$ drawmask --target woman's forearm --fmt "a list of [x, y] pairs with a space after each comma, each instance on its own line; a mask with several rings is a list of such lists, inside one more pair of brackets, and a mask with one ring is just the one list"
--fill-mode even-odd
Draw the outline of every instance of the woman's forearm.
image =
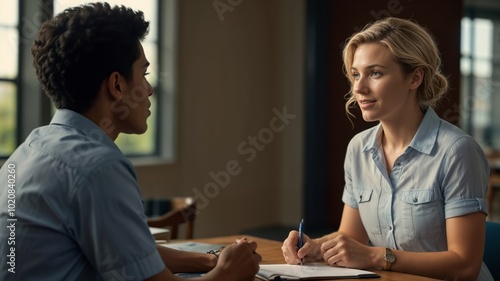
[[[396, 250], [392, 250], [397, 260], [391, 265], [391, 270], [395, 271], [441, 279], [452, 280], [476, 280], [480, 270], [481, 264], [462, 257], [455, 253], [450, 251], [436, 252], [409, 252]], [[382, 255], [381, 255], [377, 262], [378, 266], [383, 268], [385, 262]]]

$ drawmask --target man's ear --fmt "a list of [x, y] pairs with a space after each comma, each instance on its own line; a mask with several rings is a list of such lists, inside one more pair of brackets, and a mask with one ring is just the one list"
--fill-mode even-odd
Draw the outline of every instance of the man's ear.
[[424, 74], [422, 68], [419, 67], [415, 69], [411, 75], [410, 88], [411, 90], [418, 89], [418, 88], [421, 84], [423, 80]]
[[124, 83], [124, 79], [122, 75], [115, 71], [110, 74], [107, 79], [107, 83], [106, 84], [108, 91], [113, 99], [119, 101], [123, 98], [123, 91], [125, 86]]

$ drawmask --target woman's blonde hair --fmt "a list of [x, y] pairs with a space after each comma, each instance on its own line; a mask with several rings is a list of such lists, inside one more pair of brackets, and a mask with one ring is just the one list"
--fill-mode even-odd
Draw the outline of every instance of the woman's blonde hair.
[[354, 116], [349, 110], [356, 105], [356, 100], [353, 94], [353, 83], [354, 79], [351, 70], [354, 55], [356, 50], [361, 44], [370, 43], [378, 43], [388, 48], [396, 62], [400, 65], [404, 76], [412, 74], [417, 68], [421, 68], [423, 72], [423, 80], [417, 91], [417, 97], [421, 108], [424, 109], [430, 107], [434, 108], [439, 100], [444, 96], [448, 89], [448, 83], [447, 79], [441, 72], [441, 61], [439, 51], [435, 42], [429, 32], [419, 25], [411, 21], [392, 17], [388, 17], [368, 25], [348, 39], [343, 51], [344, 71], [349, 81], [351, 87], [350, 92], [346, 95], [347, 101], [345, 106], [347, 114]]

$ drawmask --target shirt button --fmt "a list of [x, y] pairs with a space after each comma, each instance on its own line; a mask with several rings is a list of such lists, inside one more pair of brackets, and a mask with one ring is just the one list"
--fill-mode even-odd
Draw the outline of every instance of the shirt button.
[[418, 201], [418, 198], [414, 198], [413, 201], [415, 203], [419, 202]]
[[392, 231], [392, 226], [389, 226], [389, 230]]

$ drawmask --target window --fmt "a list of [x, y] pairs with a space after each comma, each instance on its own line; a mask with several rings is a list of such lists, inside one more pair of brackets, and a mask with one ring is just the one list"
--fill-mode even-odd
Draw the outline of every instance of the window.
[[18, 4], [17, 0], [7, 0], [2, 2], [2, 8], [0, 11], [0, 42], [4, 42], [3, 46], [7, 49], [0, 52], [0, 121], [0, 157], [4, 157], [10, 155], [14, 150], [17, 144], [17, 109], [18, 87], [18, 74], [19, 40], [18, 17]]
[[462, 77], [461, 92], [462, 105], [461, 112], [461, 126], [483, 146], [488, 149], [500, 149], [500, 112], [492, 109], [500, 107], [500, 19], [499, 15], [500, 5], [494, 2], [484, 1], [480, 4], [469, 0], [466, 4], [466, 15], [462, 20], [461, 59], [461, 73]]
[[[45, 125], [49, 122], [54, 111], [46, 97], [40, 93], [40, 88], [32, 67], [31, 58], [31, 46], [43, 18], [59, 13], [68, 7], [89, 3], [85, 0], [45, 1], [37, 2], [37, 5], [26, 5], [27, 1], [21, 0], [2, 0], [2, 9], [0, 9], [0, 40], [7, 43], [8, 51], [3, 49], [0, 53], [0, 118], [0, 158], [7, 158], [35, 127]], [[172, 162], [175, 158], [175, 135], [176, 67], [176, 18], [177, 0], [145, 0], [141, 1], [127, 0], [108, 0], [109, 5], [124, 5], [144, 12], [145, 17], [150, 23], [150, 30], [143, 44], [146, 55], [150, 63], [148, 80], [155, 89], [155, 93], [151, 98], [152, 104], [151, 108], [152, 114], [148, 119], [148, 131], [142, 135], [131, 135], [121, 134], [115, 142], [126, 155], [135, 158], [145, 156], [159, 156], [163, 161]]]

